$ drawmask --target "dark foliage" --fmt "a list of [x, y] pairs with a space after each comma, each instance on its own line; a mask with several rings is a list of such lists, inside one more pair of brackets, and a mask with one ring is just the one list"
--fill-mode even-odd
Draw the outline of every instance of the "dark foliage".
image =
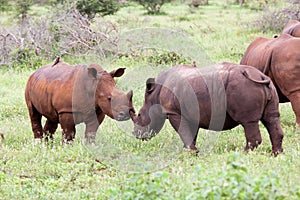
[[89, 19], [93, 19], [94, 18], [96, 14], [100, 14], [102, 16], [109, 15], [113, 14], [118, 11], [119, 7], [118, 2], [117, 0], [78, 0], [76, 4], [76, 7], [79, 12], [83, 15], [87, 16]]
[[157, 14], [161, 12], [161, 10], [160, 10], [162, 6], [166, 3], [168, 3], [172, 1], [173, 0], [134, 0], [132, 1], [136, 2], [141, 5], [147, 10], [148, 14]]
[[9, 6], [8, 0], [0, 0], [0, 11], [4, 11], [8, 10], [8, 6]]

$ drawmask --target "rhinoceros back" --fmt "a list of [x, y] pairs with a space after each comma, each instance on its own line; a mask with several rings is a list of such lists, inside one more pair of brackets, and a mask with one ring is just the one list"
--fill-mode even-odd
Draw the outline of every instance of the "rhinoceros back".
[[50, 119], [57, 120], [59, 113], [66, 112], [71, 112], [75, 110], [72, 107], [72, 98], [74, 91], [74, 84], [79, 73], [83, 70], [83, 66], [77, 66], [75, 67], [63, 62], [59, 62], [56, 66], [47, 65], [39, 69], [31, 75], [28, 81], [26, 88], [25, 95], [27, 104], [32, 104], [37, 111], [43, 115]]
[[[164, 86], [163, 93], [168, 93], [164, 96], [169, 96], [171, 94], [177, 103], [175, 103], [176, 106], [181, 115], [190, 120], [194, 121], [196, 123], [200, 122], [203, 127], [215, 130], [222, 130], [226, 115], [226, 96], [225, 87], [223, 81], [224, 71], [223, 75], [216, 66], [212, 66], [203, 68], [199, 68], [185, 65], [181, 65], [169, 69], [161, 73], [158, 77], [156, 82]], [[173, 111], [174, 107], [168, 110], [168, 106], [165, 106], [165, 112], [169, 113]], [[169, 104], [170, 98], [164, 98], [163, 99], [165, 105]]]

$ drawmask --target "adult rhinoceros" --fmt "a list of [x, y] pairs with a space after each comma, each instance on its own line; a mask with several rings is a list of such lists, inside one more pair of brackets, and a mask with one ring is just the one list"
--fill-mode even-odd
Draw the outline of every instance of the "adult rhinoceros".
[[142, 139], [149, 139], [158, 133], [161, 129], [166, 119], [168, 119], [173, 127], [179, 134], [186, 148], [197, 150], [195, 146], [199, 128], [214, 130], [218, 131], [231, 129], [240, 124], [244, 127], [246, 139], [246, 145], [245, 150], [253, 149], [257, 147], [262, 141], [258, 123], [261, 120], [269, 132], [272, 145], [272, 150], [275, 155], [282, 151], [282, 145], [283, 133], [280, 125], [278, 107], [279, 102], [275, 87], [269, 78], [255, 68], [248, 66], [243, 66], [225, 62], [220, 63], [208, 68], [201, 68], [185, 65], [175, 66], [164, 71], [159, 74], [156, 79], [152, 78], [148, 79], [146, 83], [146, 87], [144, 104], [137, 116], [131, 111], [131, 117], [134, 123], [134, 133], [137, 138]]
[[300, 58], [300, 38], [294, 37], [287, 34], [283, 34], [279, 36], [281, 37], [269, 39], [265, 38], [258, 38], [251, 43], [248, 47], [240, 63], [241, 64], [253, 66], [255, 67], [271, 78], [275, 86], [276, 86], [279, 97], [280, 102], [291, 102], [294, 111], [296, 115], [296, 122], [300, 125]]
[[292, 20], [288, 22], [283, 29], [282, 34], [288, 34], [295, 37], [300, 37], [300, 22], [297, 20]]
[[[126, 120], [130, 119], [129, 110], [132, 109], [132, 90], [126, 94], [117, 89], [113, 78], [122, 76], [124, 72], [124, 68], [120, 68], [109, 73], [96, 64], [92, 64], [88, 66], [84, 65], [79, 65], [73, 66], [61, 61], [57, 60], [54, 64], [47, 65], [39, 69], [32, 74], [29, 79], [26, 86], [25, 95], [26, 102], [29, 112], [34, 138], [43, 138], [44, 133], [48, 137], [52, 138], [56, 130], [59, 122], [62, 128], [63, 141], [72, 141], [76, 132], [75, 125], [82, 122], [86, 124], [85, 136], [87, 140], [94, 140], [97, 129], [104, 119], [105, 115], [117, 120]], [[44, 128], [42, 128], [41, 120], [42, 116], [47, 118]]]

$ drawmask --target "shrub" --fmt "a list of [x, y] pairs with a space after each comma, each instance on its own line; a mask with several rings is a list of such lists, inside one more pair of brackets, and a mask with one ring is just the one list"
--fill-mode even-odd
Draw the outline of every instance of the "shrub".
[[32, 17], [28, 17], [25, 24], [20, 24], [6, 29], [0, 30], [0, 65], [6, 65], [14, 67], [18, 66], [24, 67], [24, 65], [33, 68], [39, 67], [40, 59], [46, 58], [48, 60], [53, 60], [58, 55], [75, 55], [79, 57], [90, 53], [102, 57], [106, 55], [105, 47], [101, 45], [104, 41], [107, 45], [111, 45], [114, 41], [117, 30], [115, 25], [102, 19], [91, 24], [90, 20], [84, 17], [74, 9], [72, 7], [68, 9], [59, 7], [56, 9], [52, 9], [57, 11], [41, 17], [36, 18]]
[[203, 5], [208, 5], [208, 0], [191, 0], [187, 1], [187, 2], [189, 6], [197, 7]]
[[179, 54], [175, 52], [171, 52], [160, 50], [153, 48], [151, 49], [146, 49], [141, 51], [137, 51], [129, 53], [124, 54], [120, 54], [119, 57], [123, 58], [121, 57], [132, 59], [142, 60], [148, 63], [148, 64], [157, 65], [169, 65], [171, 66], [186, 63], [192, 63], [192, 60], [189, 58], [184, 57], [184, 56]]
[[9, 6], [8, 1], [9, 0], [0, 0], [0, 11], [6, 11], [8, 8], [8, 4]]
[[244, 3], [245, 4], [251, 9], [256, 10], [263, 10], [267, 7], [274, 6], [272, 5], [276, 5], [281, 1], [277, 0], [245, 0], [242, 4]]
[[43, 59], [37, 55], [35, 53], [32, 49], [26, 48], [18, 48], [20, 49], [15, 49], [12, 53], [12, 55], [15, 59], [12, 64], [12, 67], [16, 69], [27, 69], [31, 68], [35, 69], [43, 65]]
[[89, 19], [93, 19], [94, 18], [96, 14], [100, 14], [102, 16], [109, 15], [113, 14], [118, 11], [119, 7], [118, 2], [117, 0], [78, 0], [76, 4], [76, 7], [81, 14], [88, 17]]
[[282, 12], [286, 14], [289, 19], [291, 19], [300, 20], [300, 1], [298, 0], [288, 0], [289, 4], [288, 6], [283, 8], [282, 11]]
[[261, 30], [265, 31], [263, 32], [272, 31], [277, 32], [281, 32], [284, 26], [288, 21], [289, 20], [287, 15], [283, 12], [280, 10], [271, 10], [268, 8], [267, 8], [264, 13], [255, 23], [256, 23], [255, 25]]
[[134, 1], [141, 5], [147, 10], [148, 14], [156, 14], [160, 13], [160, 10], [162, 6], [166, 3], [168, 3], [172, 1], [173, 0], [132, 0]]
[[16, 10], [17, 16], [20, 16], [21, 14], [21, 19], [23, 23], [26, 18], [27, 18], [27, 14], [30, 9], [30, 5], [31, 7], [34, 3], [34, 1], [32, 0], [16, 0], [16, 4], [15, 8]]
[[258, 19], [253, 22], [250, 23], [250, 26], [256, 28], [265, 32], [270, 31], [275, 31], [280, 33], [285, 25], [288, 21], [293, 19], [298, 20], [300, 20], [300, 1], [291, 0], [287, 0], [288, 4], [285, 6], [281, 8], [275, 8], [267, 7], [263, 13], [258, 18]]

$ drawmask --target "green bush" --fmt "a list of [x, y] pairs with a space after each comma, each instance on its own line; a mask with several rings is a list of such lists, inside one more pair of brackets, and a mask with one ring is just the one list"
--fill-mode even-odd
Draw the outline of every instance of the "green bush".
[[16, 10], [17, 16], [21, 16], [22, 23], [27, 17], [27, 14], [30, 9], [30, 8], [34, 3], [34, 1], [32, 0], [16, 0], [16, 4], [15, 8]]
[[11, 57], [15, 58], [11, 66], [15, 69], [36, 69], [42, 66], [43, 64], [43, 58], [37, 55], [36, 54], [34, 51], [28, 48], [25, 48], [21, 49], [17, 49], [12, 52], [13, 56]]
[[8, 0], [0, 0], [0, 11], [6, 11], [7, 10], [9, 5]]
[[168, 3], [172, 1], [173, 0], [134, 0], [132, 1], [136, 2], [141, 5], [147, 10], [148, 14], [157, 14], [161, 12], [161, 10], [160, 10], [162, 6], [166, 3]]
[[246, 0], [244, 1], [247, 6], [251, 9], [256, 10], [262, 10], [266, 8], [267, 7], [273, 6], [278, 4], [281, 1], [277, 0]]
[[136, 52], [129, 54], [121, 55], [120, 58], [131, 59], [136, 61], [141, 60], [149, 64], [156, 65], [168, 65], [172, 66], [180, 64], [191, 64], [193, 61], [189, 58], [184, 57], [184, 56], [172, 51], [170, 52], [161, 50], [153, 49], [148, 49], [140, 52]]
[[100, 14], [101, 16], [110, 15], [111, 15], [118, 11], [119, 7], [118, 2], [117, 0], [78, 0], [76, 6], [76, 7], [81, 14], [86, 16], [90, 19], [92, 19], [94, 18], [96, 14]]

